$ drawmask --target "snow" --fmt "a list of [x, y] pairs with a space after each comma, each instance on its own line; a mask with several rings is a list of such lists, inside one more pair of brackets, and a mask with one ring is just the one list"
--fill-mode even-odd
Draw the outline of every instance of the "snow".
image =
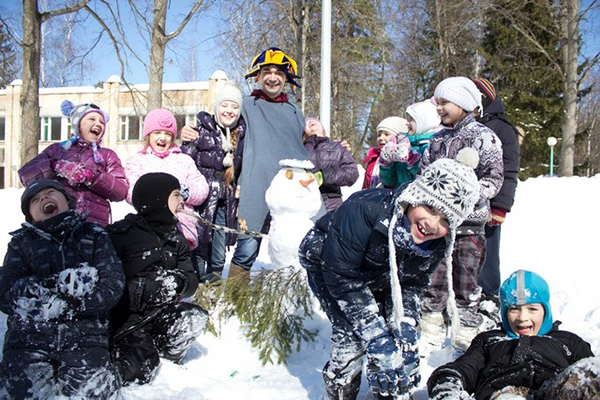
[[[600, 175], [592, 178], [554, 178], [540, 177], [519, 183], [515, 205], [503, 224], [501, 254], [503, 279], [519, 268], [535, 271], [549, 282], [554, 318], [563, 321], [562, 328], [576, 333], [591, 344], [595, 354], [600, 354], [600, 306], [597, 293], [600, 274], [595, 250], [600, 242], [600, 218], [597, 207], [597, 200], [600, 196]], [[146, 386], [125, 388], [122, 395], [126, 400], [133, 399], [321, 399], [325, 395], [321, 377], [321, 367], [328, 361], [330, 325], [325, 315], [319, 311], [313, 319], [306, 321], [307, 327], [320, 330], [314, 343], [302, 345], [300, 352], [294, 353], [289, 357], [287, 365], [261, 365], [257, 352], [245, 339], [235, 318], [224, 326], [220, 338], [204, 332], [195, 343], [181, 366], [164, 360], [155, 380]], [[23, 189], [0, 189], [0, 203], [6, 211], [0, 229], [0, 255], [3, 259], [10, 237], [7, 233], [18, 228], [25, 218], [20, 211], [20, 197]], [[424, 385], [433, 369], [456, 356], [451, 350], [443, 349], [429, 353], [421, 361], [422, 382], [420, 390], [413, 396], [417, 400], [427, 399]], [[267, 243], [263, 243], [255, 269], [268, 269], [272, 267], [268, 256]], [[113, 219], [118, 220], [133, 209], [125, 203], [113, 204]], [[363, 378], [359, 399], [371, 399], [366, 383]], [[0, 340], [4, 335], [6, 315], [0, 313]]]

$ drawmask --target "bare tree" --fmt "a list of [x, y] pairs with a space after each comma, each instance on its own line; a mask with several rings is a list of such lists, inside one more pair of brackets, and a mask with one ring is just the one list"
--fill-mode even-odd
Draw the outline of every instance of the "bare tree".
[[20, 105], [22, 110], [21, 127], [21, 146], [20, 157], [21, 165], [27, 162], [38, 154], [39, 131], [39, 93], [41, 29], [41, 25], [50, 18], [60, 15], [75, 12], [83, 8], [91, 0], [83, 0], [75, 5], [44, 12], [39, 12], [37, 0], [23, 0], [23, 22], [22, 26], [23, 34], [22, 44], [23, 52], [23, 71], [22, 76], [23, 84], [20, 99]]

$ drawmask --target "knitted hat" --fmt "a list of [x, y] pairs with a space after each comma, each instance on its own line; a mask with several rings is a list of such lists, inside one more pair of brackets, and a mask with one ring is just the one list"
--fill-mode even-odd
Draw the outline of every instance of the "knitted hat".
[[396, 247], [393, 234], [396, 223], [401, 223], [405, 211], [408, 205], [414, 206], [427, 205], [441, 212], [447, 219], [450, 231], [446, 238], [447, 244], [445, 255], [448, 270], [447, 277], [449, 281], [448, 309], [453, 321], [453, 335], [456, 331], [459, 317], [455, 302], [452, 281], [452, 255], [456, 233], [456, 229], [473, 210], [479, 198], [480, 186], [474, 170], [478, 163], [479, 159], [477, 151], [472, 148], [465, 148], [458, 152], [456, 159], [438, 159], [431, 164], [412, 182], [407, 186], [397, 199], [396, 209], [389, 226], [390, 273], [392, 285], [392, 293], [394, 301], [394, 318], [399, 325], [403, 317], [403, 305], [396, 261]]
[[282, 66], [288, 82], [293, 86], [302, 87], [294, 80], [301, 77], [297, 75], [297, 65], [294, 59], [287, 55], [280, 49], [276, 47], [271, 47], [259, 54], [252, 60], [249, 72], [245, 75], [245, 79], [252, 77], [256, 77], [255, 80], [258, 80], [258, 76], [262, 67], [268, 65], [275, 65]]
[[544, 319], [538, 335], [543, 335], [549, 332], [552, 327], [553, 321], [552, 313], [550, 303], [550, 293], [548, 284], [541, 276], [533, 272], [524, 270], [519, 270], [512, 273], [509, 278], [504, 281], [500, 288], [499, 293], [502, 323], [504, 328], [511, 337], [517, 337], [510, 327], [507, 316], [507, 311], [510, 306], [531, 304], [534, 303], [540, 303], [544, 306], [545, 314]]
[[423, 134], [429, 132], [439, 126], [441, 122], [438, 114], [436, 105], [430, 99], [424, 101], [418, 102], [411, 105], [406, 108], [406, 112], [415, 122], [416, 126], [415, 135]]
[[444, 80], [438, 84], [434, 92], [435, 99], [443, 98], [457, 105], [468, 112], [472, 112], [476, 107], [480, 107], [482, 110], [481, 95], [474, 82], [469, 79], [464, 77], [451, 77]]
[[132, 192], [132, 204], [138, 213], [143, 216], [155, 214], [173, 216], [168, 207], [168, 198], [173, 191], [180, 189], [180, 184], [177, 178], [169, 174], [161, 172], [143, 174], [136, 182]]
[[55, 180], [49, 179], [43, 179], [32, 182], [29, 186], [27, 186], [21, 197], [21, 208], [27, 222], [32, 222], [32, 217], [29, 210], [30, 200], [41, 191], [47, 188], [54, 188], [63, 194], [66, 198], [70, 210], [71, 209], [75, 209], [76, 205], [75, 199], [69, 194], [61, 183]]
[[174, 116], [170, 111], [163, 109], [154, 109], [147, 114], [144, 120], [143, 129], [143, 134], [145, 138], [153, 132], [158, 131], [164, 131], [168, 132], [172, 135], [174, 140], [177, 136], [177, 124], [176, 120]]
[[487, 79], [483, 78], [479, 78], [473, 80], [473, 81], [482, 95], [482, 101], [483, 109], [482, 111], [486, 109], [495, 99], [497, 95], [494, 86]]
[[226, 83], [217, 93], [215, 97], [214, 108], [214, 116], [215, 120], [219, 126], [224, 127], [219, 118], [218, 108], [220, 104], [224, 101], [230, 101], [236, 103], [240, 108], [240, 113], [234, 122], [233, 121], [232, 127], [236, 125], [240, 114], [241, 116], [242, 98], [242, 94], [240, 90], [234, 85], [230, 83]]
[[388, 117], [382, 120], [378, 125], [376, 129], [376, 132], [383, 130], [387, 131], [395, 135], [404, 134], [408, 133], [407, 120], [396, 116], [391, 116], [393, 117]]
[[105, 126], [104, 130], [96, 142], [92, 144], [94, 160], [97, 164], [102, 164], [104, 160], [99, 151], [98, 150], [98, 145], [101, 141], [106, 130], [106, 125], [108, 124], [110, 117], [106, 112], [100, 109], [97, 105], [90, 103], [83, 104], [76, 106], [69, 100], [64, 100], [61, 104], [61, 111], [65, 117], [71, 117], [71, 137], [60, 144], [66, 151], [81, 137], [80, 132], [80, 122], [84, 116], [90, 113], [95, 112], [102, 116]]

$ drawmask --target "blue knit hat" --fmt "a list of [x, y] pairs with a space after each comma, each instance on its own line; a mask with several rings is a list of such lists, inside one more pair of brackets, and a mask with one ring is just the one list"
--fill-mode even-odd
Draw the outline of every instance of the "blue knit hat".
[[507, 311], [510, 306], [531, 304], [536, 303], [540, 303], [544, 306], [545, 314], [544, 319], [538, 335], [543, 335], [549, 332], [552, 327], [553, 321], [550, 303], [550, 293], [548, 284], [541, 276], [533, 272], [524, 270], [519, 270], [512, 273], [510, 277], [504, 281], [500, 288], [499, 294], [501, 309], [501, 315], [503, 327], [511, 337], [517, 337], [510, 327], [507, 316]]

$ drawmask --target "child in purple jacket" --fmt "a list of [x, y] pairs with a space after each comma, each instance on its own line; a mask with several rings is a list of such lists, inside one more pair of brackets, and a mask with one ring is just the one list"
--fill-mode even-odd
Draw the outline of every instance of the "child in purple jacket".
[[31, 182], [41, 179], [54, 179], [62, 183], [69, 194], [76, 199], [76, 211], [81, 214], [88, 213], [88, 221], [97, 223], [104, 227], [111, 222], [111, 213], [109, 201], [121, 201], [126, 198], [129, 185], [119, 158], [115, 152], [107, 148], [101, 148], [100, 143], [103, 137], [110, 116], [94, 104], [82, 104], [75, 107], [72, 102], [65, 100], [61, 105], [63, 115], [71, 117], [71, 138], [63, 142], [51, 145], [38, 155], [23, 166], [19, 171], [20, 180], [24, 186], [28, 186]]

